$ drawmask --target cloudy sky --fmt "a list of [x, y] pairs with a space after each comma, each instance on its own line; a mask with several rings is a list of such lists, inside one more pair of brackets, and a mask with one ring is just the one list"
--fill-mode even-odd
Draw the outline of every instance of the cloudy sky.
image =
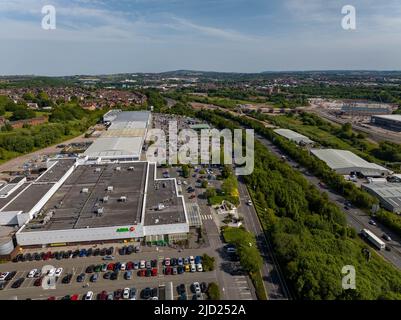
[[[156, 72], [180, 69], [246, 72], [289, 70], [367, 69], [372, 70], [401, 70], [401, 0], [149, 0], [0, 0], [0, 75], [26, 74], [49, 75], [97, 74], [125, 72]], [[341, 10], [344, 5], [353, 5], [357, 12], [357, 29], [353, 31], [343, 30], [341, 26], [342, 15]], [[42, 30], [41, 25], [43, 16], [41, 12], [43, 5], [54, 5], [57, 15], [57, 30]]]

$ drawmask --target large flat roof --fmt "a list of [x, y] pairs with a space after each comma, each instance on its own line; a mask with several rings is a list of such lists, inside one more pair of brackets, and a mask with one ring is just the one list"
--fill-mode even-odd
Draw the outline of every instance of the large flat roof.
[[26, 189], [11, 202], [2, 209], [3, 212], [10, 211], [21, 211], [26, 213], [30, 211], [44, 196], [53, 186], [53, 183], [37, 184], [36, 183], [28, 186], [28, 188]]
[[393, 114], [391, 115], [375, 115], [372, 117], [379, 118], [401, 122], [401, 115]]
[[143, 137], [100, 137], [85, 151], [84, 155], [91, 157], [139, 157], [142, 151]]
[[148, 111], [123, 111], [125, 112], [121, 112], [117, 113], [117, 117], [112, 121], [113, 123], [120, 122], [130, 122], [134, 121], [147, 122], [149, 121], [151, 113]]
[[56, 182], [60, 180], [74, 164], [76, 161], [75, 157], [74, 159], [64, 159], [54, 160], [55, 164], [51, 164], [53, 165], [35, 181], [43, 183], [48, 182]]
[[[186, 218], [183, 201], [181, 197], [178, 197], [176, 188], [175, 179], [156, 179], [156, 168], [155, 164], [150, 164], [149, 167], [148, 184], [147, 186], [146, 199], [145, 218], [144, 225], [147, 226], [180, 223], [186, 223]], [[160, 210], [159, 205], [163, 204], [164, 208]]]
[[277, 129], [273, 131], [275, 132], [281, 136], [282, 136], [288, 139], [289, 140], [294, 141], [298, 143], [302, 143], [301, 142], [308, 144], [313, 144], [314, 142], [309, 138], [292, 130], [288, 129]]
[[349, 174], [350, 172], [355, 171], [363, 173], [369, 173], [373, 172], [382, 173], [389, 173], [389, 170], [381, 166], [374, 163], [371, 163], [363, 159], [351, 152], [347, 150], [325, 149], [314, 149], [310, 151], [317, 157], [321, 160], [325, 162], [331, 169], [336, 170], [347, 170]]
[[391, 207], [396, 209], [401, 210], [401, 183], [373, 183], [369, 184], [362, 185], [366, 189], [367, 189], [376, 195], [382, 202], [386, 202]]
[[[143, 203], [147, 166], [147, 162], [136, 162], [134, 163], [94, 165], [79, 165], [65, 182], [49, 200], [42, 209], [43, 215], [31, 221], [23, 231], [24, 232], [92, 228], [140, 224]], [[54, 212], [47, 224], [41, 225], [44, 216], [50, 212]], [[99, 213], [98, 208], [103, 208], [103, 212]], [[108, 191], [108, 187], [113, 187], [113, 191]], [[126, 197], [125, 201], [121, 201], [121, 197]]]

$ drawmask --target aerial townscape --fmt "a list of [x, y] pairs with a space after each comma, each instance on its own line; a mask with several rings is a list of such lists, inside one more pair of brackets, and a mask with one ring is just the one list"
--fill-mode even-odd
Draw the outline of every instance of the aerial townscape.
[[[338, 51], [338, 64], [317, 57], [302, 58], [296, 63], [288, 57], [266, 56], [265, 64], [257, 64], [258, 58], [244, 49], [244, 60], [249, 53], [249, 70], [234, 53], [220, 66], [212, 62], [214, 53], [204, 51], [197, 65], [175, 51], [159, 49], [166, 44], [161, 39], [139, 37], [136, 42], [158, 48], [158, 59], [152, 60], [153, 50], [145, 50], [131, 59], [117, 53], [108, 58], [101, 35], [93, 34], [100, 58], [92, 56], [93, 62], [71, 42], [72, 50], [62, 58], [39, 59], [41, 49], [31, 50], [33, 68], [12, 53], [12, 43], [8, 49], [10, 63], [0, 63], [0, 300], [140, 300], [152, 300], [156, 307], [154, 314], [188, 317], [196, 311], [184, 307], [171, 310], [163, 301], [237, 302], [220, 311], [225, 315], [246, 315], [248, 301], [304, 300], [401, 300], [401, 70], [400, 55], [392, 60], [393, 68], [379, 64], [373, 54], [349, 56], [355, 67], [344, 62]], [[177, 32], [203, 32], [199, 39], [202, 46], [208, 37], [220, 37], [230, 50], [236, 40], [251, 45], [262, 35], [243, 40], [250, 24], [237, 33], [228, 26], [206, 27], [203, 15], [197, 23], [175, 17], [170, 21], [150, 4], [139, 4], [144, 11], [154, 9], [155, 15]], [[104, 7], [96, 1], [73, 1], [72, 7], [60, 0], [60, 24], [34, 41], [53, 41], [51, 32], [73, 32], [64, 25], [64, 10], [81, 8], [84, 15], [95, 10], [97, 19], [108, 10], [121, 14], [125, 7]], [[104, 43], [118, 43], [128, 35], [115, 31], [125, 26], [127, 21], [111, 26], [96, 26], [104, 31]], [[0, 12], [12, 18], [14, 7], [0, 6]], [[145, 19], [139, 24], [152, 30], [160, 27]], [[194, 53], [199, 46], [185, 39], [189, 51]], [[218, 313], [218, 309], [207, 308], [203, 316]], [[302, 10], [291, 1], [283, 1], [294, 10]], [[215, 47], [227, 51], [210, 39], [210, 51]], [[189, 11], [203, 4], [184, 4]], [[12, 0], [16, 8], [22, 8], [20, 1]], [[235, 17], [240, 7], [230, 8]], [[177, 35], [171, 41], [185, 41]], [[186, 10], [170, 5], [183, 14]], [[181, 64], [185, 69], [173, 68]]]

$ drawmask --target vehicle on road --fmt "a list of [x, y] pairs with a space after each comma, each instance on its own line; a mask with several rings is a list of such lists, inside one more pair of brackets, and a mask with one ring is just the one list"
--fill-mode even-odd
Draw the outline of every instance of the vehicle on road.
[[372, 232], [370, 230], [366, 229], [362, 229], [361, 232], [362, 237], [363, 237], [376, 247], [379, 250], [385, 249], [386, 246], [384, 242]]
[[369, 223], [370, 225], [377, 226], [377, 224], [374, 220], [370, 220]]
[[382, 235], [383, 236], [381, 237], [387, 241], [392, 241], [391, 237], [385, 233]]

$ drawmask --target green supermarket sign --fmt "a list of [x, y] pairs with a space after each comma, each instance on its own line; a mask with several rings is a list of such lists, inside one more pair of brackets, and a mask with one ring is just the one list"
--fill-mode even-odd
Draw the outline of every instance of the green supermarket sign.
[[135, 228], [133, 227], [129, 228], [119, 228], [115, 231], [118, 233], [132, 232], [135, 231]]

